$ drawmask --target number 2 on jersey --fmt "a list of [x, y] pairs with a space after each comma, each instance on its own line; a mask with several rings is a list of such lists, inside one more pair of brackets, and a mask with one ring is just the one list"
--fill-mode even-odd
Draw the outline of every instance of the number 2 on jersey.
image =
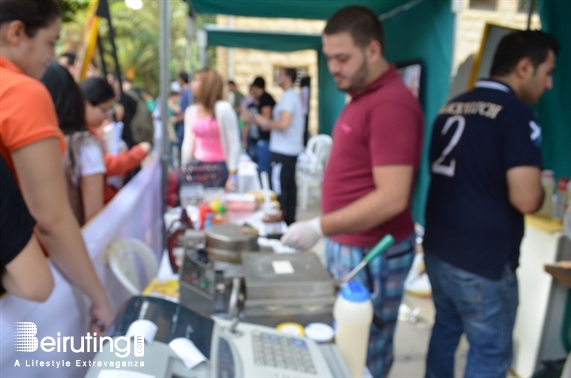
[[445, 135], [453, 125], [457, 122], [457, 127], [450, 141], [438, 159], [433, 162], [431, 168], [433, 173], [440, 174], [451, 177], [455, 175], [456, 159], [451, 159], [449, 165], [443, 164], [446, 158], [458, 143], [464, 131], [465, 125], [465, 117], [457, 115], [449, 118], [446, 122], [441, 132], [441, 135]]

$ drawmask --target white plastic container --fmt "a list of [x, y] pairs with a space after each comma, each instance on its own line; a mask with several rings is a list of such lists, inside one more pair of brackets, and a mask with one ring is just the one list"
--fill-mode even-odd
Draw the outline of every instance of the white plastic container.
[[334, 305], [333, 313], [335, 320], [335, 342], [348, 367], [352, 377], [363, 377], [367, 354], [369, 334], [373, 316], [373, 308], [369, 293], [362, 285], [355, 281], [349, 281], [341, 290]]
[[323, 323], [309, 323], [305, 328], [305, 336], [321, 344], [325, 343], [329, 343], [333, 341], [335, 333], [332, 327], [327, 324]]

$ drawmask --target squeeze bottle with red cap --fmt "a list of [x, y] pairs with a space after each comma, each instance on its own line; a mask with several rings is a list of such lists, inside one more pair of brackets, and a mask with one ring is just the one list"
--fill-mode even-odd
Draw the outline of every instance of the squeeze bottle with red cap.
[[367, 353], [370, 328], [373, 317], [373, 308], [368, 290], [359, 283], [355, 281], [349, 281], [342, 288], [335, 302], [333, 312], [335, 323], [335, 343], [339, 350], [347, 365], [352, 377], [361, 377], [363, 376]]

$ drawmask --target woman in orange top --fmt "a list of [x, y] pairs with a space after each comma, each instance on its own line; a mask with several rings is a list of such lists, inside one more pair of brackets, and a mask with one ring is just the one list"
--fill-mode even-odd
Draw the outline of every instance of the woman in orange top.
[[89, 257], [76, 220], [65, 195], [66, 186], [60, 160], [65, 150], [65, 141], [58, 125], [58, 121], [50, 95], [46, 89], [39, 81], [50, 61], [55, 59], [54, 48], [59, 36], [61, 23], [58, 5], [53, 0], [0, 0], [0, 152], [18, 183], [28, 208], [37, 222], [36, 232], [41, 242], [65, 276], [91, 300], [92, 332], [99, 331], [112, 323], [113, 313], [104, 288], [98, 278]]

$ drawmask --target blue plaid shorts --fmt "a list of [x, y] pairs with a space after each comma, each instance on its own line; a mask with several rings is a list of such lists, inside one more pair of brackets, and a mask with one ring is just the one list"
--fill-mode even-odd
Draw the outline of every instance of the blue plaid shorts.
[[[415, 235], [413, 234], [390, 248], [383, 254], [372, 261], [352, 279], [359, 282], [371, 292], [371, 298], [376, 316], [384, 322], [382, 330], [373, 324], [370, 333], [367, 361], [367, 365], [373, 377], [385, 377], [393, 362], [393, 338], [404, 288], [404, 281], [413, 261], [415, 249]], [[327, 238], [325, 245], [326, 266], [328, 271], [337, 279], [344, 278], [355, 266], [359, 264], [371, 248], [366, 248], [341, 244]]]

